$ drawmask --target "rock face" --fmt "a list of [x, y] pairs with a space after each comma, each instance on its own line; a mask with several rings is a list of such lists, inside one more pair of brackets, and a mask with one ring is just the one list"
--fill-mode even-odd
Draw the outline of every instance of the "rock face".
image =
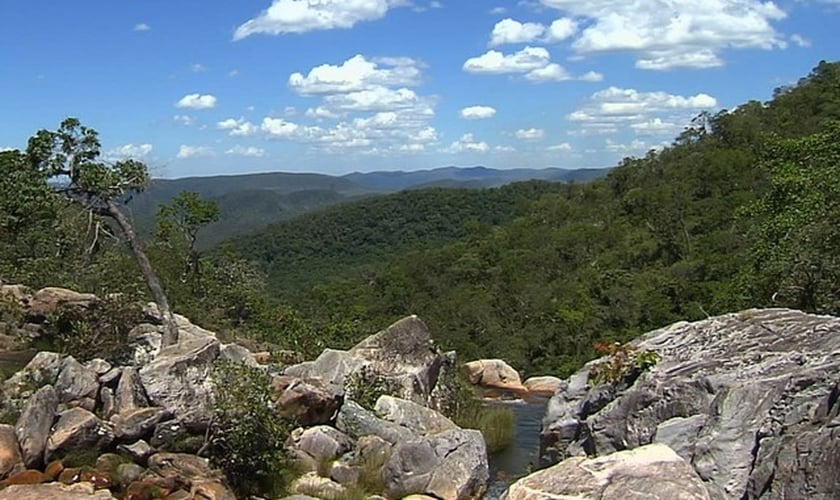
[[0, 424], [0, 478], [6, 477], [13, 469], [17, 465], [23, 462], [23, 460], [17, 438], [13, 427], [9, 425]]
[[46, 385], [38, 390], [28, 401], [17, 422], [15, 429], [16, 435], [19, 442], [24, 462], [27, 467], [36, 467], [42, 464], [46, 445], [50, 433], [58, 403], [58, 399], [55, 389], [50, 385]]
[[464, 365], [470, 380], [472, 384], [484, 387], [521, 392], [527, 392], [526, 387], [522, 384], [519, 373], [503, 360], [499, 359], [484, 359], [469, 362]]
[[645, 335], [633, 343], [640, 349], [655, 351], [662, 357], [658, 364], [621, 388], [614, 385], [588, 386], [588, 366], [571, 377], [549, 402], [541, 437], [541, 462], [550, 464], [574, 455], [603, 455], [652, 443], [668, 444], [699, 473], [713, 499], [776, 498], [834, 499], [840, 489], [840, 375], [840, 319], [782, 309], [749, 310], [693, 323], [679, 323]]
[[669, 447], [658, 444], [653, 444], [592, 459], [581, 457], [569, 458], [558, 464], [525, 477], [512, 484], [502, 498], [506, 500], [549, 500], [562, 498], [588, 500], [710, 500], [710, 496], [703, 483], [692, 468]]

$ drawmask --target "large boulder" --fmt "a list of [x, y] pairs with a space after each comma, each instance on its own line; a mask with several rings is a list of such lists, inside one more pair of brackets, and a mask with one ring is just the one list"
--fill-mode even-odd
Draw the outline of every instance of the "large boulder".
[[18, 464], [22, 464], [23, 460], [21, 453], [19, 444], [13, 427], [9, 425], [0, 424], [0, 479], [6, 477]]
[[21, 450], [25, 465], [29, 468], [37, 467], [43, 464], [44, 452], [54, 420], [58, 404], [58, 399], [55, 389], [49, 384], [37, 390], [33, 396], [29, 398], [15, 426], [15, 431]]
[[342, 394], [349, 383], [353, 383], [353, 377], [359, 377], [387, 382], [389, 392], [393, 395], [425, 405], [429, 405], [429, 397], [437, 381], [443, 357], [432, 341], [428, 328], [417, 316], [412, 315], [398, 321], [387, 328], [367, 338], [348, 351], [327, 349], [314, 361], [293, 365], [285, 370], [285, 374], [300, 377], [318, 377], [324, 380], [334, 392]]
[[471, 383], [482, 387], [512, 391], [517, 392], [527, 392], [527, 390], [521, 381], [519, 373], [507, 363], [500, 359], [482, 359], [465, 363], [464, 367]]
[[570, 378], [550, 401], [542, 429], [540, 459], [544, 466], [574, 455], [604, 455], [653, 443], [667, 444], [696, 469], [713, 499], [768, 498], [833, 498], [840, 489], [840, 358], [840, 319], [783, 309], [749, 310], [692, 323], [682, 322], [644, 335], [633, 344], [640, 350], [656, 351], [662, 358], [652, 369], [620, 382], [593, 386], [587, 382], [594, 361]]
[[294, 430], [291, 435], [289, 445], [294, 449], [306, 452], [317, 460], [333, 460], [346, 453], [352, 449], [354, 444], [350, 437], [338, 430], [329, 426], [321, 425], [305, 429], [299, 428]]
[[98, 298], [94, 294], [81, 293], [67, 289], [55, 287], [48, 287], [35, 292], [29, 300], [28, 309], [27, 313], [30, 321], [41, 322], [61, 307], [73, 306], [85, 309], [89, 308], [98, 302]]
[[86, 398], [95, 399], [99, 388], [99, 382], [97, 373], [91, 369], [87, 368], [70, 355], [63, 360], [61, 370], [56, 380], [55, 387], [60, 403], [65, 403]]
[[530, 394], [546, 396], [553, 396], [562, 385], [562, 381], [560, 378], [552, 376], [537, 376], [526, 379], [523, 383], [524, 386]]
[[572, 498], [582, 500], [710, 500], [710, 496], [703, 483], [691, 466], [665, 445], [653, 444], [596, 458], [573, 457], [551, 467], [532, 474], [515, 482], [501, 497], [506, 500], [551, 500], [561, 498]]
[[356, 439], [366, 436], [374, 435], [392, 444], [412, 439], [417, 436], [406, 427], [379, 418], [372, 412], [352, 401], [348, 400], [341, 406], [336, 422], [336, 427], [344, 433]]
[[219, 342], [214, 336], [186, 338], [177, 344], [162, 349], [157, 358], [141, 368], [139, 372], [141, 381], [150, 402], [154, 405], [167, 409], [188, 427], [198, 429], [206, 428], [212, 418], [214, 398], [214, 387], [210, 377], [214, 363], [219, 354]]
[[320, 378], [309, 378], [303, 379], [287, 375], [282, 375], [273, 378], [272, 385], [277, 411], [281, 416], [291, 419], [304, 426], [333, 423], [343, 398], [328, 388]]
[[13, 485], [6, 488], [0, 492], [0, 500], [111, 500], [115, 498], [107, 489], [96, 490], [91, 482], [76, 483], [78, 484], [67, 485], [60, 483], [37, 484], [31, 485]]
[[49, 462], [54, 457], [73, 451], [88, 449], [105, 449], [114, 439], [113, 431], [110, 426], [101, 420], [94, 414], [82, 408], [72, 408], [61, 413], [46, 444], [45, 461]]
[[407, 428], [418, 435], [437, 434], [459, 428], [452, 421], [440, 413], [410, 401], [397, 398], [391, 396], [383, 395], [377, 400], [374, 410], [379, 417]]
[[461, 500], [482, 498], [488, 486], [489, 473], [485, 443], [480, 431], [457, 429], [434, 435], [419, 437], [406, 441], [401, 441], [394, 448], [382, 471], [388, 498], [400, 498], [414, 494], [422, 494], [445, 500]]

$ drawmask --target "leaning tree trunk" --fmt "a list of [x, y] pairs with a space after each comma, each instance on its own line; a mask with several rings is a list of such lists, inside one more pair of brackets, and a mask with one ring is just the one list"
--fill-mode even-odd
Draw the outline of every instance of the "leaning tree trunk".
[[162, 347], [177, 344], [179, 336], [177, 324], [173, 314], [170, 309], [166, 295], [136, 234], [131, 223], [114, 202], [108, 199], [106, 214], [116, 221], [124, 235], [135, 258], [148, 287], [159, 310], [164, 327], [164, 333], [162, 339]]

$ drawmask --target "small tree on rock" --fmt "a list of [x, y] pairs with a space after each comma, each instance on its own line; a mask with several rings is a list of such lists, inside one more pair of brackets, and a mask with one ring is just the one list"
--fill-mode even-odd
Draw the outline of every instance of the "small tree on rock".
[[28, 142], [27, 155], [31, 165], [57, 193], [82, 206], [93, 213], [113, 220], [121, 231], [137, 263], [161, 315], [165, 330], [162, 341], [164, 347], [178, 342], [178, 330], [165, 293], [156, 274], [130, 221], [119, 207], [125, 198], [146, 188], [150, 181], [147, 167], [142, 162], [130, 159], [109, 163], [100, 160], [101, 147], [96, 130], [82, 125], [77, 118], [66, 118], [56, 131], [40, 130]]

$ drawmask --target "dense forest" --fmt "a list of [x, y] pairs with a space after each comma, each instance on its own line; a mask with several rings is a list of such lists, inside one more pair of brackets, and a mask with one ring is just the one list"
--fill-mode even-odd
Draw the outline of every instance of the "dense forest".
[[[749, 102], [731, 110], [697, 116], [671, 146], [639, 158], [625, 158], [606, 178], [586, 183], [525, 182], [494, 189], [418, 189], [331, 207], [203, 251], [196, 241], [219, 216], [219, 205], [194, 193], [182, 193], [158, 208], [154, 234], [142, 242], [174, 310], [224, 335], [315, 354], [324, 346], [345, 347], [405, 314], [417, 313], [429, 324], [440, 346], [457, 350], [462, 358], [502, 357], [526, 373], [566, 374], [594, 355], [594, 341], [627, 341], [643, 331], [690, 319], [757, 306], [780, 306], [840, 314], [840, 64], [822, 62], [796, 85], [777, 89], [769, 102]], [[126, 248], [124, 237], [112, 221], [65, 196], [31, 142], [29, 150], [0, 152], [0, 277], [7, 282], [68, 287], [105, 294], [146, 297], [148, 287]], [[81, 181], [101, 184], [127, 172], [102, 168]], [[99, 145], [86, 144], [88, 161], [96, 157]]]

